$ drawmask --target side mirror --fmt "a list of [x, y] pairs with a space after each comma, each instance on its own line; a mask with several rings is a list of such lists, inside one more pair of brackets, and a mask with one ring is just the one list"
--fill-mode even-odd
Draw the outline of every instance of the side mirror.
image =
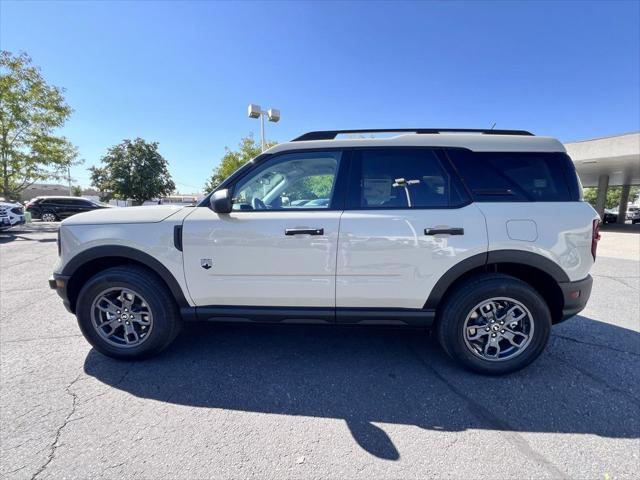
[[210, 208], [215, 212], [221, 214], [229, 214], [232, 210], [232, 200], [231, 195], [228, 189], [225, 189], [214, 192], [210, 198]]

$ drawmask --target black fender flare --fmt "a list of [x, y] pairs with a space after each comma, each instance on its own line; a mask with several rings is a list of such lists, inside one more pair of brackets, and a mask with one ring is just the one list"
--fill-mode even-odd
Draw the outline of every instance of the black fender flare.
[[72, 258], [63, 268], [60, 274], [72, 278], [74, 273], [83, 266], [94, 260], [107, 257], [117, 257], [130, 259], [143, 265], [150, 269], [160, 277], [167, 285], [176, 301], [180, 307], [189, 307], [189, 304], [180, 285], [174, 276], [160, 261], [148, 254], [137, 249], [130, 247], [115, 245], [104, 245], [90, 248], [79, 253]]
[[436, 309], [436, 308], [448, 290], [456, 281], [469, 272], [480, 269], [488, 269], [489, 266], [502, 263], [519, 264], [538, 269], [553, 278], [556, 282], [561, 283], [570, 281], [568, 276], [558, 264], [544, 256], [536, 253], [522, 250], [495, 250], [471, 256], [453, 266], [436, 282], [423, 308], [428, 309]]

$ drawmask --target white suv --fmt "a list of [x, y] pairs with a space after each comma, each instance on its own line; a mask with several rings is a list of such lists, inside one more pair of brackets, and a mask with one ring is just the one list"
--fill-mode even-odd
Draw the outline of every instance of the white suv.
[[445, 351], [463, 366], [490, 375], [518, 370], [533, 361], [546, 346], [551, 326], [582, 311], [590, 294], [599, 222], [596, 212], [581, 199], [581, 188], [572, 163], [561, 142], [521, 131], [420, 129], [400, 130], [396, 136], [382, 138], [352, 138], [363, 130], [310, 132], [292, 141], [275, 146], [234, 173], [196, 207], [159, 206], [101, 210], [76, 215], [62, 222], [59, 234], [60, 255], [51, 283], [77, 318], [84, 336], [100, 352], [118, 358], [143, 358], [164, 349], [179, 332], [182, 320], [434, 327]]
[[22, 205], [18, 203], [0, 201], [0, 228], [9, 228], [16, 225], [20, 225], [25, 223], [24, 209]]

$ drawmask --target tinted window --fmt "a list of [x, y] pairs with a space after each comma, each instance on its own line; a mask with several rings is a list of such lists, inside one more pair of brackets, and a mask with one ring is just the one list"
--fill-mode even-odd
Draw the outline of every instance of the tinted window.
[[349, 207], [360, 209], [411, 208], [442, 208], [459, 205], [464, 203], [461, 187], [457, 186], [455, 181], [445, 168], [433, 149], [372, 149], [356, 151], [353, 160]]
[[[473, 152], [462, 149], [448, 149], [448, 154], [476, 201], [564, 201], [577, 200], [576, 196], [579, 189], [571, 160], [566, 154], [537, 152]], [[575, 187], [571, 182], [576, 183]]]
[[301, 209], [329, 209], [338, 169], [341, 152], [331, 151], [329, 152], [307, 152], [284, 154], [270, 159], [249, 173], [237, 183], [234, 189], [233, 210], [278, 210]]

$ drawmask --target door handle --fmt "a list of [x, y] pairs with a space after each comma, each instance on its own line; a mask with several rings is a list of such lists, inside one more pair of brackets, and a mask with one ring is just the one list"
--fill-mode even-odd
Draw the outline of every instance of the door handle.
[[436, 235], [440, 234], [459, 235], [464, 235], [464, 228], [425, 228], [424, 233], [426, 235]]
[[289, 236], [296, 235], [324, 235], [324, 229], [322, 228], [315, 228], [311, 229], [285, 229], [285, 235]]

